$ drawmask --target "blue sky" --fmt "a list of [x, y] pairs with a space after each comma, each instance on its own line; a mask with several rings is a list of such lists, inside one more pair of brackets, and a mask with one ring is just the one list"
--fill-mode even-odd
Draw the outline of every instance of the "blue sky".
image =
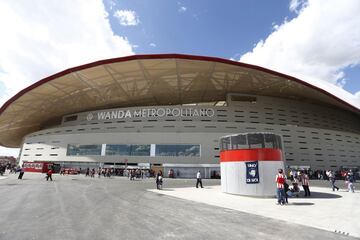
[[[262, 39], [266, 39], [274, 30], [274, 25], [279, 25], [285, 21], [290, 21], [299, 15], [289, 9], [290, 1], [210, 1], [206, 0], [190, 1], [175, 1], [155, 0], [151, 1], [135, 0], [123, 0], [121, 1], [104, 1], [108, 13], [111, 26], [115, 33], [126, 37], [135, 46], [134, 51], [139, 54], [146, 53], [182, 53], [223, 57], [223, 58], [239, 60], [242, 55], [252, 50], [255, 44]], [[344, 89], [354, 94], [360, 90], [360, 66], [342, 68], [345, 74], [346, 83], [342, 85]], [[135, 11], [139, 21], [136, 26], [123, 26], [113, 14], [120, 9]], [[157, 46], [150, 46], [151, 42]]]
[[[113, 30], [121, 35], [126, 35], [130, 42], [139, 46], [134, 50], [138, 53], [167, 53], [172, 52], [216, 56], [227, 58], [233, 57], [251, 50], [253, 45], [260, 39], [266, 37], [271, 31], [273, 22], [282, 22], [285, 17], [289, 15], [288, 4], [286, 1], [277, 1], [282, 4], [274, 6], [272, 1], [210, 1], [206, 0], [192, 1], [170, 1], [158, 0], [152, 1], [132, 0], [118, 1], [115, 8], [110, 9], [109, 1], [106, 5], [109, 12], [109, 17]], [[116, 18], [112, 16], [116, 9], [127, 9], [135, 11], [139, 17], [140, 23], [135, 26], [123, 26], [119, 24]], [[149, 43], [155, 43], [157, 47], [151, 47]], [[181, 7], [186, 7], [185, 11], [180, 10]], [[270, 8], [274, 9], [270, 12], [266, 11]]]
[[[0, 105], [24, 88], [43, 78], [68, 68], [99, 60], [136, 54], [179, 53], [220, 57], [257, 65], [297, 77], [319, 87], [341, 98], [360, 109], [360, 30], [360, 0], [283, 0], [279, 1], [259, 0], [183, 0], [179, 1], [165, 0], [73, 0], [53, 1], [1, 0], [0, 5]], [[18, 155], [18, 149], [13, 150], [0, 147], [0, 155]]]

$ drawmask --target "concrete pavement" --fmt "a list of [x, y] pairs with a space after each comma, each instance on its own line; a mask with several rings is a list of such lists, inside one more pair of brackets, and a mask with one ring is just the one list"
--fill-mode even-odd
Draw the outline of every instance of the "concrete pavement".
[[[194, 185], [196, 180], [164, 179], [165, 190], [158, 192], [150, 192], [146, 189], [155, 189], [154, 179], [131, 181], [122, 177], [107, 179], [89, 178], [82, 176], [65, 176], [53, 175], [54, 181], [45, 182], [44, 175], [25, 173], [23, 180], [18, 180], [16, 175], [11, 175], [6, 179], [0, 181], [0, 240], [30, 240], [28, 239], [41, 240], [50, 239], [54, 240], [91, 239], [101, 240], [106, 239], [114, 240], [123, 239], [228, 239], [293, 239], [352, 239], [343, 235], [306, 226], [231, 209], [175, 198], [161, 193], [177, 192], [177, 188], [183, 189]], [[219, 184], [219, 180], [203, 180], [206, 186]]]
[[352, 236], [356, 237], [360, 237], [360, 221], [358, 221], [360, 214], [360, 192], [350, 193], [345, 191], [345, 189], [340, 189], [340, 191], [333, 192], [329, 187], [311, 187], [312, 196], [309, 198], [302, 197], [296, 198], [289, 198], [289, 204], [285, 206], [276, 205], [276, 199], [268, 198], [257, 198], [233, 195], [221, 192], [220, 186], [210, 186], [203, 189], [194, 187], [186, 188], [166, 189], [166, 191], [150, 190], [153, 192], [160, 193], [165, 195], [211, 205], [248, 213], [270, 218], [317, 228]]

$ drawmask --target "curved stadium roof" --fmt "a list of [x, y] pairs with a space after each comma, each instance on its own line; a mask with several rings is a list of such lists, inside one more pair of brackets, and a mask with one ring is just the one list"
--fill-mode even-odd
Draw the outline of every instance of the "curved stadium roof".
[[165, 105], [220, 101], [225, 100], [227, 93], [241, 93], [280, 97], [326, 105], [350, 111], [359, 114], [358, 108], [329, 93], [310, 84], [296, 78], [260, 67], [219, 58], [176, 54], [162, 54], [158, 55], [139, 55], [103, 60], [68, 69], [43, 79], [26, 88], [7, 101], [0, 109], [0, 145], [10, 147], [19, 147], [25, 135], [51, 125], [58, 124], [63, 115], [79, 112], [106, 108], [138, 106]]

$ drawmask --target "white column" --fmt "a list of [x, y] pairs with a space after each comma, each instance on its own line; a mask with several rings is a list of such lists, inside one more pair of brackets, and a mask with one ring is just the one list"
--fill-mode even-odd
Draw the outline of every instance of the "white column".
[[151, 144], [150, 151], [150, 157], [155, 157], [155, 144]]
[[102, 144], [101, 152], [101, 156], [105, 156], [106, 150], [106, 144]]

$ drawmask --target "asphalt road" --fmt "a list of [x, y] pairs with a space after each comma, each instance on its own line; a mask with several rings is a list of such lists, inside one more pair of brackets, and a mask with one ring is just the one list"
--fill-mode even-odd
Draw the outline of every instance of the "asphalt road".
[[[82, 239], [185, 239], [246, 239], [352, 239], [343, 235], [250, 214], [169, 197], [159, 194], [146, 191], [146, 189], [155, 188], [154, 179], [130, 181], [126, 178], [94, 179], [78, 176], [64, 176], [54, 175], [54, 182], [46, 182], [43, 175], [25, 173], [23, 180], [19, 180], [13, 175], [6, 179], [0, 180], [0, 240], [60, 239], [58, 240]], [[194, 186], [195, 180], [176, 180], [165, 179], [164, 188], [177, 187]], [[219, 184], [219, 180], [204, 180], [204, 186]]]

